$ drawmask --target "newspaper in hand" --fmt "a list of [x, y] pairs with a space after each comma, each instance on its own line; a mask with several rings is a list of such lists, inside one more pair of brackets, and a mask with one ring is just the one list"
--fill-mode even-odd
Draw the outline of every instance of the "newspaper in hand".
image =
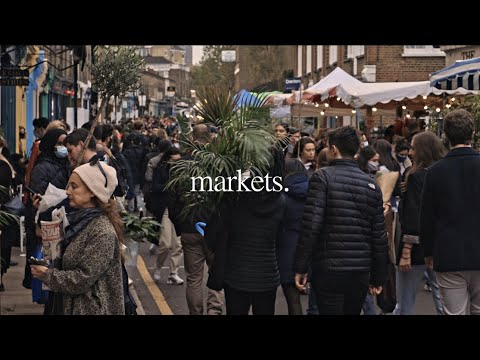
[[55, 220], [53, 221], [41, 221], [42, 245], [42, 250], [44, 258], [52, 261], [58, 256], [59, 252], [59, 243], [63, 237], [62, 220]]

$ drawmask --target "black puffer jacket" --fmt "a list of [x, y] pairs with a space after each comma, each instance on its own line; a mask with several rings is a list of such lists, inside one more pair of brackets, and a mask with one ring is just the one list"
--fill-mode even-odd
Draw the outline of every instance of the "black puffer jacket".
[[53, 158], [42, 153], [39, 157], [34, 166], [31, 176], [30, 187], [38, 194], [44, 195], [49, 183], [60, 189], [66, 189], [69, 177], [69, 166], [67, 158]]
[[296, 273], [306, 273], [311, 262], [326, 271], [343, 272], [370, 272], [371, 276], [370, 283], [377, 286], [383, 285], [386, 277], [387, 257], [387, 239], [383, 212], [381, 191], [368, 175], [361, 171], [354, 160], [344, 159], [338, 159], [331, 162], [331, 166], [322, 169], [314, 174], [310, 180], [308, 193], [303, 216], [303, 233], [297, 247], [295, 265]]

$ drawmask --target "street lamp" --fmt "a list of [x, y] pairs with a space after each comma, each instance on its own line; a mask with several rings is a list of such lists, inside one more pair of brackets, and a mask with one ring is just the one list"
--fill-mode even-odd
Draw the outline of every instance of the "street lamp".
[[144, 108], [146, 104], [146, 95], [142, 94], [138, 96], [139, 104], [139, 111], [140, 109], [139, 117], [142, 117], [144, 113]]

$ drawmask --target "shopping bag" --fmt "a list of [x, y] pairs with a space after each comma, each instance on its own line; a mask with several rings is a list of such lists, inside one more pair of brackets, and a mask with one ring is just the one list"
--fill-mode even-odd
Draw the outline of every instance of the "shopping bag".
[[[40, 304], [46, 304], [48, 300], [48, 291], [42, 289], [43, 282], [41, 280], [34, 278], [32, 278], [32, 301], [37, 303]], [[38, 244], [35, 247], [34, 255], [33, 255], [35, 258], [42, 259], [43, 255], [41, 249], [42, 249], [42, 245]]]

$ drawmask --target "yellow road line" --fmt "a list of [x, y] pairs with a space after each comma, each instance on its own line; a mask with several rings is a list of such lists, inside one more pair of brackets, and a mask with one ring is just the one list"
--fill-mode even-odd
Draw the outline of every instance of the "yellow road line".
[[162, 315], [173, 315], [173, 313], [166, 301], [162, 293], [150, 275], [147, 269], [144, 261], [142, 257], [138, 254], [137, 268], [141, 276], [149, 291], [154, 299], [159, 310]]

